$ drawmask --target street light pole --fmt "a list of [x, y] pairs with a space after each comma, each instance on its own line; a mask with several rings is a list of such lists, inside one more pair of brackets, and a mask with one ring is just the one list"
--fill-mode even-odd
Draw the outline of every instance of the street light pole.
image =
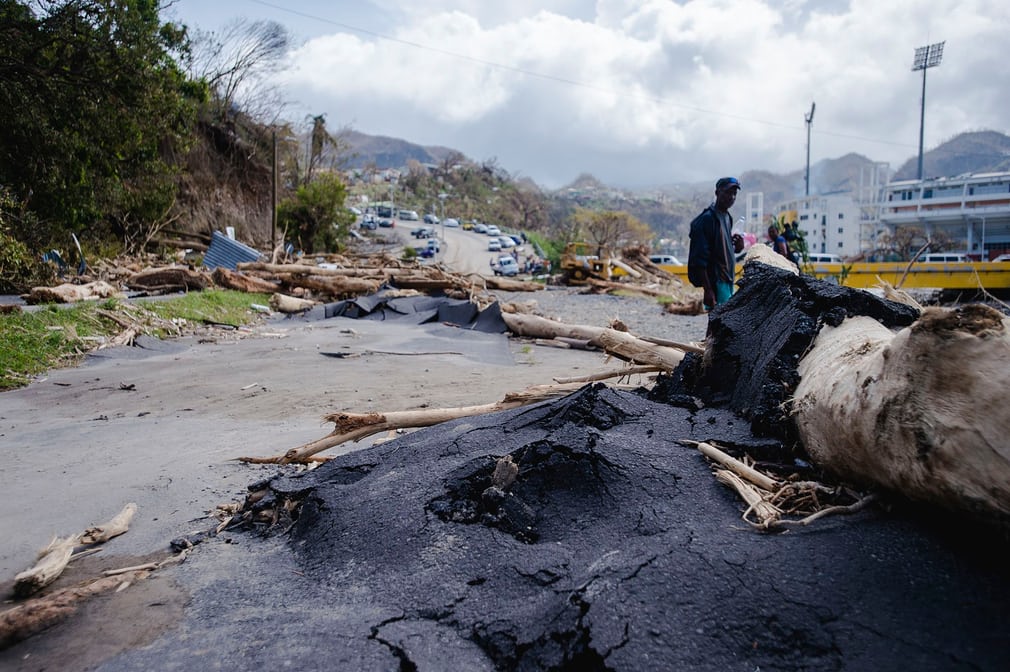
[[438, 195], [441, 207], [441, 219], [440, 219], [442, 231], [442, 240], [445, 241], [445, 219], [444, 206], [445, 200], [448, 195], [444, 192], [440, 192]]
[[815, 109], [815, 102], [812, 102], [810, 113], [804, 116], [807, 128], [806, 166], [805, 183], [805, 196], [809, 196], [810, 170], [810, 138]]
[[920, 119], [919, 149], [917, 179], [921, 181], [923, 177], [924, 118], [926, 80], [926, 69], [937, 66], [941, 63], [945, 41], [917, 48], [915, 52], [912, 71], [922, 70], [922, 91]]

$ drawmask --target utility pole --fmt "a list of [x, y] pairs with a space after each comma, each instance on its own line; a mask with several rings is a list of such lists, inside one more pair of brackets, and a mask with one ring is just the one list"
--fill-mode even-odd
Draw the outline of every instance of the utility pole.
[[922, 90], [920, 120], [919, 148], [917, 178], [920, 182], [923, 178], [923, 155], [925, 98], [926, 82], [926, 69], [937, 66], [941, 63], [945, 41], [917, 48], [916, 47], [913, 64], [912, 71], [922, 70]]
[[812, 102], [810, 113], [805, 115], [805, 119], [807, 131], [806, 162], [805, 185], [805, 196], [809, 196], [810, 190], [810, 153], [811, 131], [815, 109], [815, 102]]
[[272, 133], [272, 182], [271, 209], [271, 255], [273, 255], [276, 249], [277, 211], [278, 161], [278, 146], [276, 128]]

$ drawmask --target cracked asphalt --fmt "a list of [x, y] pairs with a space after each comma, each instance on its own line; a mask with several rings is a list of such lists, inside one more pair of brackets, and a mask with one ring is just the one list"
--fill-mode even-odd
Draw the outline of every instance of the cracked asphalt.
[[[179, 626], [148, 646], [108, 660], [100, 670], [205, 669], [209, 654], [221, 669], [286, 666], [298, 669], [451, 670], [1003, 670], [1010, 650], [1004, 627], [1010, 612], [1010, 588], [1002, 551], [966, 528], [956, 531], [927, 515], [895, 505], [823, 521], [776, 536], [755, 532], [740, 520], [742, 503], [716, 482], [702, 456], [676, 441], [718, 434], [742, 446], [753, 440], [745, 423], [726, 412], [684, 410], [597, 385], [556, 402], [448, 423], [338, 458], [308, 473], [273, 480], [272, 495], [301, 502], [300, 515], [287, 530], [228, 532], [207, 544], [178, 570], [178, 580], [190, 586], [191, 602]], [[506, 455], [515, 459], [520, 471], [507, 494], [532, 511], [526, 536], [501, 522], [506, 506], [482, 499], [496, 460]]]

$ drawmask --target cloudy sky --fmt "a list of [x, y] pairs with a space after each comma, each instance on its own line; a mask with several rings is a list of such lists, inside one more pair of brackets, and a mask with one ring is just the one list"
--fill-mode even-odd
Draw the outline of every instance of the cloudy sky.
[[202, 30], [217, 31], [236, 18], [275, 20], [290, 30], [296, 45], [277, 81], [290, 105], [285, 116], [296, 121], [308, 114], [325, 114], [329, 126], [457, 149], [476, 161], [494, 158], [503, 169], [553, 189], [586, 172], [619, 187], [706, 181], [720, 175], [756, 170], [783, 172], [804, 169], [807, 135], [804, 117], [816, 102], [811, 139], [811, 163], [853, 152], [897, 166], [918, 152], [922, 74], [911, 70], [915, 47], [945, 41], [942, 64], [927, 71], [925, 149], [970, 129], [1010, 132], [1010, 1], [994, 0], [507, 0], [178, 0], [165, 16]]

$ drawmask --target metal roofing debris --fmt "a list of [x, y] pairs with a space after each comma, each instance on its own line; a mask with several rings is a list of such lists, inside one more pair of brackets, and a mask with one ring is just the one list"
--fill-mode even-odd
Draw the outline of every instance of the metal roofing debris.
[[211, 242], [203, 261], [205, 267], [212, 270], [218, 267], [222, 267], [231, 270], [235, 270], [238, 263], [259, 261], [262, 255], [259, 251], [242, 243], [231, 239], [217, 231], [213, 231]]

